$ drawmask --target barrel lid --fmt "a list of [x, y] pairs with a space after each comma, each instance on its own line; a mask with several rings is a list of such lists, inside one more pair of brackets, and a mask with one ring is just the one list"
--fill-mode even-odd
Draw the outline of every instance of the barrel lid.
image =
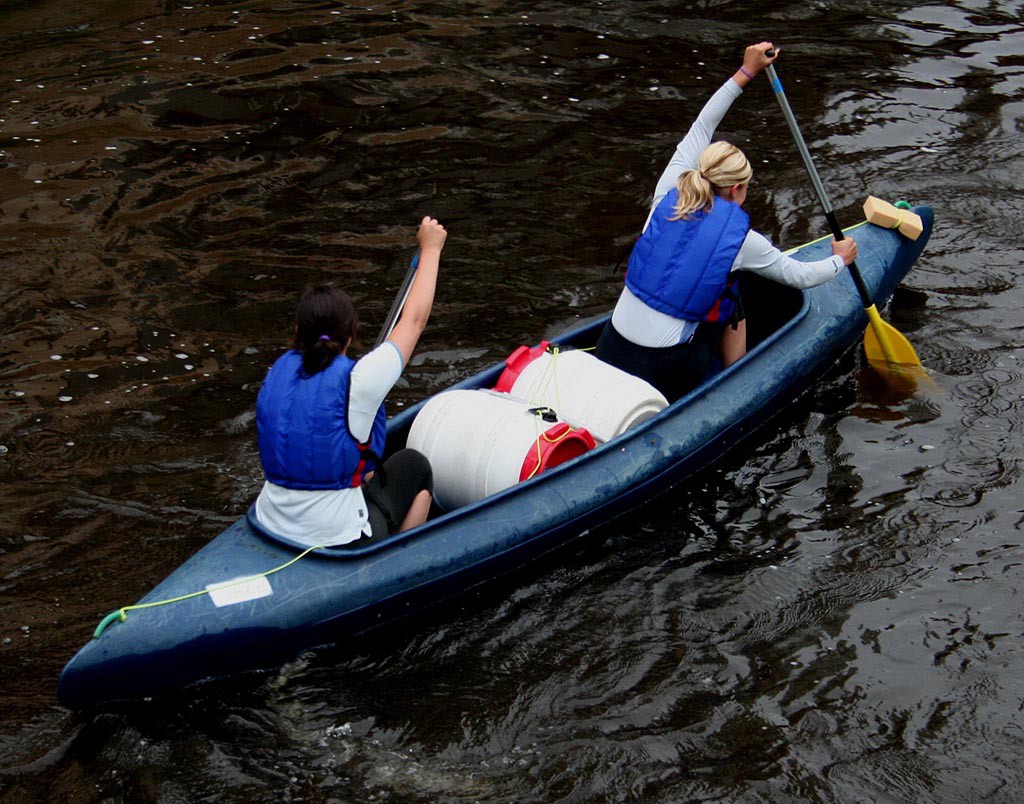
[[529, 347], [522, 345], [515, 349], [505, 361], [506, 368], [499, 378], [493, 390], [505, 393], [510, 393], [517, 380], [528, 365], [545, 353], [549, 345], [549, 341], [541, 341], [537, 346]]
[[527, 480], [544, 471], [554, 467], [588, 451], [596, 446], [595, 439], [586, 428], [574, 428], [565, 422], [558, 422], [540, 435], [532, 445], [524, 460], [519, 477], [520, 481]]

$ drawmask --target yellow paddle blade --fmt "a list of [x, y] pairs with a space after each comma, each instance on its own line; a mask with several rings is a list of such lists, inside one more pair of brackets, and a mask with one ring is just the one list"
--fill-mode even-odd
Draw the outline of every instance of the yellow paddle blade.
[[896, 366], [921, 366], [921, 362], [909, 341], [896, 329], [882, 319], [875, 306], [872, 305], [866, 309], [870, 324], [865, 333], [864, 346], [868, 361], [874, 365], [881, 364], [888, 364]]
[[920, 362], [912, 346], [901, 333], [882, 319], [874, 305], [866, 309], [870, 324], [864, 335], [864, 349], [870, 365], [885, 381], [889, 388], [906, 395], [917, 394], [920, 390], [930, 394], [941, 394], [941, 389], [929, 375]]

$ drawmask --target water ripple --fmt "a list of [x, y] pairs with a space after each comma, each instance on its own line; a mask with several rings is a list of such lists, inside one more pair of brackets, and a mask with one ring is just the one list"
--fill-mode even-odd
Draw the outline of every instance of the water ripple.
[[[0, 543], [1, 680], [9, 691], [0, 785], [11, 800], [490, 800], [1000, 800], [1019, 787], [1020, 555], [1021, 297], [1021, 3], [756, 7], [712, 3], [686, 9], [630, 0], [581, 8], [563, 3], [368, 3], [60, 4], [49, 0], [4, 11], [0, 92], [0, 465], [5, 505]], [[665, 498], [612, 524], [587, 544], [387, 640], [324, 648], [272, 673], [141, 707], [71, 720], [53, 706], [53, 678], [105, 611], [138, 597], [244, 509], [261, 483], [252, 427], [255, 388], [286, 341], [296, 295], [308, 282], [337, 281], [352, 292], [371, 340], [406, 269], [419, 216], [440, 215], [452, 234], [424, 349], [394, 394], [393, 411], [614, 303], [622, 282], [610, 269], [636, 237], [656, 170], [707, 92], [734, 68], [746, 30], [737, 20], [766, 15], [784, 52], [778, 69], [841, 219], [855, 221], [867, 193], [934, 204], [937, 231], [885, 314], [913, 341], [942, 392], [928, 397], [888, 394], [853, 357], [743, 449]], [[756, 168], [749, 206], [755, 226], [789, 246], [822, 234], [820, 207], [766, 85], [751, 85], [719, 132], [745, 149]]]

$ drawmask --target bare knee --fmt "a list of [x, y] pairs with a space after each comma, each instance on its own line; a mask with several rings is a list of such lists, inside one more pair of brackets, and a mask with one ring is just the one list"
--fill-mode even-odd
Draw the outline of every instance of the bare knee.
[[721, 343], [721, 355], [723, 367], [727, 367], [744, 356], [746, 349], [746, 321], [742, 320], [734, 327], [726, 327], [723, 333]]
[[424, 489], [417, 494], [414, 500], [400, 526], [400, 531], [404, 531], [424, 523], [428, 517], [432, 500], [432, 496], [430, 491]]

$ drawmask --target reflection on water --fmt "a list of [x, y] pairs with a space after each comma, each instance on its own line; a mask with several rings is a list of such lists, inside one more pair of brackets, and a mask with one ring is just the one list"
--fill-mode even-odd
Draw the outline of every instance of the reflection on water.
[[[601, 0], [582, 8], [561, 2], [123, 3], [15, 4], [0, 18], [0, 321], [0, 463], [4, 508], [0, 533], [0, 679], [6, 691], [0, 736], [0, 800], [577, 800], [1011, 800], [1019, 782], [1021, 499], [1022, 359], [1020, 340], [1024, 77], [1020, 2], [775, 8], [768, 14], [787, 90], [842, 220], [854, 220], [867, 193], [933, 204], [937, 231], [889, 314], [931, 371], [941, 393], [893, 397], [852, 359], [755, 442], [658, 504], [595, 534], [593, 543], [496, 586], [387, 640], [313, 653], [272, 674], [185, 694], [179, 700], [80, 718], [55, 706], [55, 675], [107, 611], [136, 599], [243, 510], [260, 485], [252, 413], [257, 384], [283, 344], [297, 293], [311, 281], [338, 280], [354, 295], [370, 342], [406, 269], [418, 217], [435, 213], [452, 231], [432, 325], [392, 404], [403, 406], [613, 303], [621, 280], [610, 270], [635, 238], [656, 173], [701, 102], [735, 66], [743, 43], [766, 35], [739, 20], [763, 19], [764, 9]], [[756, 168], [749, 208], [758, 227], [787, 246], [818, 236], [823, 228], [812, 192], [767, 87], [754, 85], [736, 105], [720, 132], [745, 148]]]

